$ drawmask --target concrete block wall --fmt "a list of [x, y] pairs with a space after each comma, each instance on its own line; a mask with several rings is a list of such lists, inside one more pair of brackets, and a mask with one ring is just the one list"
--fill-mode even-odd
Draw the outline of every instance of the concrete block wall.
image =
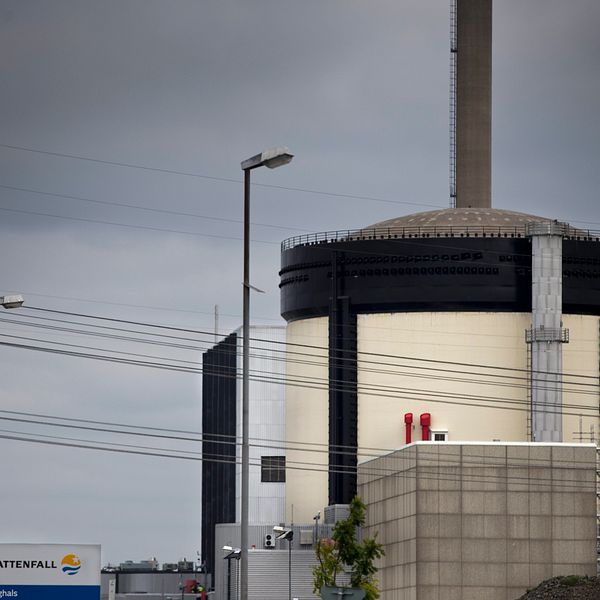
[[[377, 533], [377, 540], [384, 545], [386, 553], [385, 559], [381, 562], [378, 576], [381, 590], [393, 590], [399, 600], [417, 598], [411, 593], [416, 593], [417, 577], [417, 445], [411, 445], [398, 452], [384, 456], [359, 466], [359, 494], [368, 507], [367, 518], [367, 526], [363, 531], [364, 535], [371, 537]], [[420, 523], [421, 527], [426, 527], [425, 523]]]
[[368, 506], [366, 536], [377, 533], [387, 552], [379, 572], [383, 600], [512, 600], [544, 579], [557, 575], [596, 573], [596, 520], [595, 447], [591, 445], [571, 445], [512, 443], [452, 443], [418, 442], [388, 455], [362, 464], [359, 468], [359, 492]]

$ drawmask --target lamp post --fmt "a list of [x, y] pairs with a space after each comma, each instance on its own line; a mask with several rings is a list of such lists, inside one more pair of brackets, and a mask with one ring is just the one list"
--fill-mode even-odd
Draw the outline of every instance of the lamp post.
[[227, 600], [231, 600], [231, 560], [234, 559], [239, 561], [240, 559], [241, 550], [238, 548], [234, 548], [230, 546], [223, 546], [222, 549], [229, 552], [223, 559], [228, 561], [227, 582]]
[[275, 526], [272, 530], [280, 534], [275, 539], [284, 539], [288, 541], [288, 600], [292, 600], [292, 545], [294, 534], [293, 529], [279, 526]]
[[241, 516], [240, 520], [241, 532], [241, 551], [240, 600], [248, 600], [248, 522], [249, 500], [249, 320], [250, 298], [249, 258], [250, 210], [250, 176], [252, 170], [264, 166], [272, 169], [287, 164], [292, 160], [293, 156], [286, 147], [279, 147], [262, 152], [242, 162], [241, 167], [244, 173], [244, 219], [243, 252], [243, 334], [242, 393], [242, 450], [241, 505]]

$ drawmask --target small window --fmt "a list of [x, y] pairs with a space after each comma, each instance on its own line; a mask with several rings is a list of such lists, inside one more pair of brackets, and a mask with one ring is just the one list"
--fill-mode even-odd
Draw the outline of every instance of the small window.
[[435, 431], [436, 430], [431, 430], [430, 439], [433, 441], [448, 441], [448, 431], [439, 430]]
[[285, 456], [261, 456], [261, 482], [285, 482]]

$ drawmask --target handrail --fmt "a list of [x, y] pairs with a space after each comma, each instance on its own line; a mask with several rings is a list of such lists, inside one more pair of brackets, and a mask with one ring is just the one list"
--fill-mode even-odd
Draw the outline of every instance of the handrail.
[[[492, 226], [488, 225], [476, 226], [441, 226], [437, 225], [406, 227], [395, 227], [351, 229], [304, 234], [288, 238], [281, 243], [281, 251], [288, 250], [297, 246], [326, 244], [330, 243], [384, 239], [395, 239], [441, 237], [519, 237], [523, 238], [527, 237], [526, 224], [516, 226]], [[584, 230], [565, 225], [564, 235], [565, 239], [573, 239], [587, 241], [600, 241], [600, 231]]]

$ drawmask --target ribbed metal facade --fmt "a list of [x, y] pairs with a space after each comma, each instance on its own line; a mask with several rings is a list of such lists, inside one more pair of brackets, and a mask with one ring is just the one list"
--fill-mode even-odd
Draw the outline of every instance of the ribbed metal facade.
[[334, 267], [332, 271], [332, 295], [330, 308], [329, 331], [329, 467], [328, 497], [330, 504], [348, 504], [356, 494], [356, 479], [354, 474], [357, 466], [357, 457], [355, 452], [349, 452], [348, 448], [357, 448], [357, 373], [356, 314], [352, 312], [350, 298], [341, 294], [337, 273], [337, 252], [333, 256]]
[[202, 513], [201, 518], [202, 530], [201, 540], [202, 558], [209, 572], [214, 573], [214, 528], [216, 523], [231, 522], [235, 521], [236, 400], [237, 352], [237, 336], [234, 332], [205, 353], [203, 357], [202, 408], [202, 431], [203, 435], [202, 450]]
[[[285, 550], [273, 551], [261, 550], [252, 552], [249, 557], [249, 564], [251, 575], [249, 582], [249, 600], [280, 600], [287, 597], [288, 591], [288, 568], [289, 552]], [[292, 597], [301, 600], [312, 600], [320, 597], [312, 593], [312, 568], [317, 564], [316, 555], [312, 550], [302, 550], [300, 551], [292, 551]]]
[[[288, 597], [288, 586], [289, 554], [287, 541], [277, 541], [275, 549], [264, 549], [263, 544], [265, 535], [273, 533], [272, 526], [263, 525], [249, 527], [249, 544], [255, 547], [249, 551], [249, 600], [281, 600]], [[301, 531], [314, 530], [312, 524], [294, 526], [294, 539], [292, 547], [292, 597], [301, 600], [312, 600], [319, 597], [312, 593], [312, 568], [317, 564], [316, 556], [312, 545], [300, 545]], [[214, 582], [215, 592], [214, 600], [228, 600], [227, 590], [229, 581], [231, 591], [230, 600], [236, 599], [238, 575], [236, 559], [232, 559], [230, 578], [228, 574], [228, 561], [224, 559], [217, 563]], [[228, 553], [220, 550], [223, 545], [237, 546], [239, 542], [239, 524], [217, 526], [216, 534], [217, 553], [225, 557]], [[319, 529], [319, 538], [330, 537], [332, 533], [332, 526], [320, 524]], [[339, 582], [345, 584], [348, 579], [341, 577]]]

